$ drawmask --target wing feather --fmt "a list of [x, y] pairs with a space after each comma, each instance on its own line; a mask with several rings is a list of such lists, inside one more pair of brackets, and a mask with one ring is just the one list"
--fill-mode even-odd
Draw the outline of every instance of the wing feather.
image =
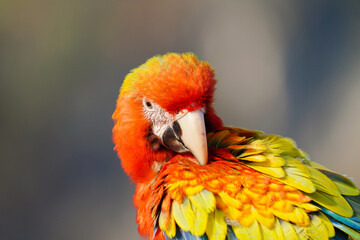
[[[162, 191], [171, 197], [171, 208], [162, 208], [158, 213], [158, 226], [165, 234], [165, 239], [226, 239], [230, 240], [243, 239], [320, 239], [337, 238], [342, 235], [334, 227], [354, 238], [360, 237], [360, 190], [347, 178], [333, 172], [321, 165], [310, 161], [306, 153], [299, 149], [291, 139], [273, 135], [263, 135], [259, 132], [239, 129], [228, 128], [208, 134], [208, 145], [216, 149], [212, 154], [213, 159], [206, 166], [200, 166], [183, 158], [172, 162], [165, 163], [167, 172], [159, 175], [159, 181], [169, 184]], [[169, 203], [168, 197], [163, 202]]]
[[360, 194], [360, 192], [359, 190], [351, 180], [341, 175], [328, 170], [322, 169], [320, 171], [333, 181], [333, 182], [337, 187], [342, 195], [356, 196]]
[[215, 209], [215, 211], [209, 214], [208, 220], [206, 228], [206, 233], [209, 239], [210, 240], [225, 239], [227, 232], [227, 225], [225, 221], [225, 215], [223, 211], [218, 209]]
[[319, 204], [336, 213], [345, 217], [351, 217], [353, 214], [353, 210], [352, 208], [346, 200], [341, 196], [333, 196], [323, 192], [319, 191], [309, 194], [309, 195], [313, 201], [314, 201]]
[[196, 206], [198, 209], [202, 209], [209, 213], [213, 211], [214, 211], [216, 205], [215, 204], [215, 198], [213, 194], [209, 191], [205, 189], [199, 193], [195, 195], [189, 196], [189, 198], [192, 204]]
[[241, 226], [243, 225], [232, 226], [234, 233], [238, 239], [245, 240], [259, 239], [260, 240], [262, 239], [262, 234], [258, 222], [255, 220], [252, 225], [248, 226], [250, 227]]
[[298, 235], [295, 230], [293, 224], [290, 223], [290, 222], [282, 220], [280, 220], [280, 225], [281, 225], [284, 236], [286, 236], [286, 239], [291, 240], [297, 240], [299, 239]]
[[176, 222], [180, 227], [182, 229], [185, 231], [189, 231], [193, 228], [194, 224], [195, 215], [194, 211], [193, 211], [189, 200], [188, 197], [184, 197], [182, 204], [175, 200], [173, 203], [172, 208], [172, 213]]

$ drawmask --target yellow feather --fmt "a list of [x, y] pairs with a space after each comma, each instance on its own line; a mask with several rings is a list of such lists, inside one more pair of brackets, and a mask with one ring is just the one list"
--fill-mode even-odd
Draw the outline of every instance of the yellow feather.
[[170, 238], [171, 238], [175, 237], [176, 233], [176, 227], [174, 219], [171, 213], [169, 217], [169, 222], [166, 227], [166, 220], [163, 213], [161, 213], [159, 219], [159, 226], [162, 231], [166, 232], [166, 235]]
[[286, 236], [287, 235], [284, 235], [281, 224], [280, 225], [279, 219], [276, 219], [274, 227], [274, 229], [277, 234], [279, 240], [285, 240], [285, 238], [285, 236], [287, 240], [288, 238]]
[[[261, 162], [266, 160], [266, 158], [263, 158], [263, 155], [259, 155], [263, 153], [263, 152], [264, 151], [260, 150], [253, 149], [251, 145], [247, 145], [249, 146], [243, 146], [246, 147], [246, 150], [237, 157], [240, 157], [242, 159], [246, 159], [247, 157], [255, 157], [255, 159], [254, 160], [250, 160], [248, 161], [253, 161], [257, 162], [259, 161]], [[234, 150], [243, 150], [240, 148], [241, 146], [240, 144], [239, 147], [236, 149]], [[232, 146], [230, 146], [229, 149], [232, 149]], [[260, 158], [257, 157], [260, 156]], [[250, 159], [252, 158], [248, 158]]]
[[299, 238], [292, 224], [286, 221], [282, 220], [280, 220], [280, 224], [282, 228], [283, 233], [287, 240], [298, 240]]
[[268, 228], [272, 228], [274, 226], [275, 222], [275, 218], [273, 214], [272, 214], [268, 217], [264, 217], [263, 215], [259, 214], [259, 213], [255, 208], [251, 209], [254, 211], [255, 217], [257, 221], [258, 221], [260, 225], [265, 226]]
[[225, 216], [224, 212], [218, 209], [215, 209], [215, 211], [209, 214], [206, 229], [206, 233], [209, 239], [210, 240], [214, 240], [225, 239], [227, 232], [227, 225], [225, 221]]
[[267, 158], [270, 163], [271, 161], [272, 166], [276, 166], [279, 167], [284, 165], [285, 163], [285, 162], [284, 158], [280, 157], [276, 154], [266, 154], [266, 158]]
[[196, 236], [200, 236], [204, 235], [206, 229], [208, 217], [208, 213], [205, 210], [196, 208], [194, 205], [192, 207], [195, 214], [194, 225], [190, 230], [191, 233]]
[[248, 147], [248, 149], [250, 149], [263, 152], [266, 150], [266, 147], [263, 140], [259, 139], [257, 139], [251, 142], [250, 143]]
[[277, 240], [284, 239], [284, 238], [281, 227], [275, 228], [276, 227], [270, 228], [265, 227], [267, 226], [263, 226], [261, 225], [262, 234], [262, 238], [265, 240]]
[[301, 175], [303, 175], [307, 177], [310, 177], [310, 174], [308, 169], [306, 165], [305, 165], [299, 160], [295, 158], [290, 155], [284, 157], [286, 161], [286, 166], [293, 168], [296, 170], [301, 172]]
[[293, 226], [295, 230], [297, 235], [298, 235], [299, 239], [311, 239], [311, 235], [309, 229], [307, 227], [303, 227], [295, 225], [293, 225]]
[[271, 208], [273, 209], [271, 210], [274, 210], [282, 212], [289, 213], [293, 211], [294, 205], [293, 207], [293, 202], [292, 202], [288, 200], [279, 200], [275, 202], [274, 202]]
[[280, 167], [274, 167], [258, 166], [251, 163], [250, 163], [246, 165], [260, 172], [267, 174], [276, 178], [282, 178], [286, 175], [285, 174], [284, 170]]
[[245, 160], [253, 162], [263, 162], [267, 160], [265, 156], [261, 155], [252, 155], [244, 157], [239, 156], [241, 157], [237, 157], [242, 160]]
[[294, 216], [293, 212], [284, 212], [276, 210], [273, 209], [272, 211], [275, 216], [281, 219], [286, 221], [290, 221], [290, 218], [291, 220]]
[[313, 161], [309, 161], [309, 163], [312, 167], [323, 170], [331, 171], [331, 170], [322, 165], [318, 163]]
[[293, 203], [297, 206], [303, 209], [308, 212], [311, 212], [318, 211], [320, 208], [310, 203]]
[[310, 224], [307, 226], [298, 226], [294, 225], [294, 227], [300, 239], [308, 239], [321, 240], [325, 240], [329, 239], [330, 236], [327, 234], [329, 233], [327, 227], [322, 220], [322, 219], [315, 215], [312, 215]]
[[230, 206], [229, 206], [225, 209], [223, 209], [226, 214], [227, 217], [231, 220], [239, 220], [242, 216], [243, 214], [244, 213], [235, 208]]
[[178, 189], [183, 187], [187, 185], [188, 183], [188, 181], [182, 180], [182, 181], [180, 180], [174, 183], [169, 184], [168, 190], [170, 191], [168, 192], [173, 192], [178, 190]]
[[296, 207], [295, 206], [292, 212], [284, 212], [273, 210], [271, 211], [275, 214], [274, 215], [286, 221], [290, 221], [295, 223], [300, 226], [306, 226], [309, 224], [310, 220], [308, 214], [303, 209]]
[[262, 239], [262, 237], [259, 225], [256, 220], [255, 222], [254, 220], [253, 224], [248, 227], [247, 227], [240, 225], [236, 226], [232, 226], [233, 232], [234, 230], [235, 235], [238, 239], [245, 240], [259, 239], [260, 240]]
[[216, 203], [214, 195], [210, 192], [205, 189], [204, 190], [197, 194], [192, 196], [189, 196], [189, 198], [191, 202], [196, 208], [205, 210], [208, 213], [213, 212], [216, 206]]
[[294, 211], [294, 219], [289, 220], [292, 221], [296, 223], [297, 225], [302, 226], [307, 226], [309, 224], [310, 220], [309, 216], [308, 215], [303, 209], [296, 207], [295, 206], [293, 213]]
[[315, 192], [307, 195], [314, 201], [321, 205], [338, 214], [345, 217], [351, 217], [353, 214], [353, 210], [352, 208], [346, 200], [341, 196], [334, 196], [324, 193], [320, 191]]
[[335, 235], [335, 230], [331, 222], [326, 215], [325, 216], [322, 212], [318, 212], [318, 218], [320, 218], [323, 223], [326, 227], [328, 232], [329, 237], [334, 237]]
[[312, 215], [311, 217], [311, 221], [309, 227], [310, 232], [313, 240], [325, 240], [329, 239], [328, 232], [327, 228], [321, 219], [315, 215]]
[[296, 144], [292, 139], [284, 137], [278, 136], [272, 136], [274, 137], [274, 141], [281, 146], [281, 149], [285, 152], [293, 153], [296, 148]]
[[329, 179], [326, 175], [315, 169], [311, 167], [308, 167], [309, 172], [311, 177], [311, 180], [314, 184], [317, 190], [319, 190], [334, 196], [340, 196], [340, 194], [337, 187], [334, 183], [334, 182]]
[[[267, 154], [266, 156], [265, 154], [266, 160], [267, 161], [259, 162], [252, 162], [251, 165], [254, 166], [259, 166], [268, 167], [277, 168], [281, 167], [285, 164], [285, 160], [283, 158], [275, 156], [271, 154]], [[241, 157], [241, 159], [245, 159], [243, 158]]]
[[186, 187], [185, 190], [185, 194], [189, 196], [194, 195], [201, 192], [204, 188], [202, 185], [196, 185], [198, 186], [190, 187]]
[[226, 193], [222, 191], [217, 194], [220, 196], [222, 200], [225, 204], [239, 209], [242, 205], [241, 201], [238, 200], [231, 197]]
[[242, 216], [239, 220], [239, 222], [242, 226], [247, 227], [251, 226], [254, 222], [255, 220], [256, 222], [255, 217], [255, 213], [254, 215], [253, 211], [249, 211], [249, 213], [245, 215]]
[[278, 180], [291, 186], [308, 193], [311, 193], [316, 191], [315, 185], [313, 183], [309, 178], [310, 177], [308, 171], [306, 167], [299, 164], [293, 164], [290, 159], [287, 159], [287, 165], [289, 161], [291, 161], [289, 165], [283, 167], [284, 172], [285, 170], [286, 177], [279, 179]]
[[172, 207], [172, 213], [174, 217], [175, 220], [179, 226], [179, 227], [185, 231], [188, 231], [193, 228], [194, 224], [195, 213], [193, 211], [189, 200], [188, 197], [185, 197], [182, 203], [177, 202], [179, 201], [174, 201]]
[[162, 231], [166, 231], [166, 218], [165, 218], [163, 213], [160, 213], [159, 220], [159, 226]]

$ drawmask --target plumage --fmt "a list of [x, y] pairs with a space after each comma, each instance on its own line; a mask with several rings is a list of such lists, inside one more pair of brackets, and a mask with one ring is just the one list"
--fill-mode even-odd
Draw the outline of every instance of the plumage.
[[320, 168], [320, 171], [333, 181], [333, 182], [337, 187], [339, 191], [342, 195], [355, 196], [359, 195], [360, 193], [359, 189], [351, 182], [351, 180], [339, 174], [332, 172], [328, 170], [323, 169], [321, 170]]
[[[360, 240], [360, 190], [348, 179], [311, 160], [305, 152], [298, 148], [293, 140], [279, 136], [246, 129], [224, 127], [212, 106], [215, 81], [213, 70], [207, 62], [199, 61], [192, 53], [156, 56], [134, 70], [125, 78], [113, 117], [115, 124], [113, 131], [113, 140], [124, 170], [137, 185], [133, 202], [137, 208], [137, 220], [140, 234], [151, 239], [199, 239], [203, 240], [269, 239], [343, 239], [348, 236]], [[205, 125], [204, 132], [192, 127], [192, 132], [186, 131], [189, 123]]]
[[345, 233], [349, 235], [349, 237], [353, 238], [354, 239], [360, 239], [360, 235], [358, 231], [355, 231], [355, 230], [340, 223], [335, 220], [331, 220], [331, 221], [334, 226], [335, 227], [341, 230]]
[[232, 229], [236, 237], [239, 239], [249, 240], [254, 239], [261, 239], [262, 237], [262, 235], [260, 227], [257, 221], [254, 221], [250, 226], [246, 227], [239, 224], [240, 225], [236, 225], [232, 226]]
[[355, 221], [350, 218], [347, 218], [337, 214], [325, 208], [322, 208], [322, 212], [323, 212], [327, 215], [335, 219], [336, 219], [342, 223], [354, 229], [359, 230], [360, 230], [360, 225]]
[[358, 196], [344, 196], [347, 201], [351, 206], [354, 212], [354, 215], [350, 218], [358, 222], [360, 222], [360, 195], [356, 195]]
[[211, 213], [209, 213], [208, 218], [208, 222], [206, 228], [206, 233], [209, 239], [209, 240], [224, 239], [225, 239], [227, 232], [227, 225], [225, 221], [225, 216], [224, 212], [219, 209], [215, 209], [215, 211]]

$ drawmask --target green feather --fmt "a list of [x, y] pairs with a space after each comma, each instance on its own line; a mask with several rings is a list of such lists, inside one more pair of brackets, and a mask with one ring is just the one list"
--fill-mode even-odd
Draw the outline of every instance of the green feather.
[[353, 215], [353, 211], [351, 207], [347, 201], [341, 196], [333, 196], [326, 193], [320, 191], [316, 191], [316, 192], [309, 194], [307, 194], [311, 199], [317, 203], [338, 214], [345, 217], [350, 217]]
[[352, 219], [358, 222], [360, 222], [360, 195], [356, 196], [344, 196], [344, 197], [348, 202], [350, 204], [354, 211], [354, 216], [353, 214]]
[[322, 169], [321, 172], [327, 176], [332, 180], [339, 190], [341, 194], [346, 195], [355, 196], [360, 194], [360, 192], [359, 190], [351, 180], [339, 174], [326, 170]]
[[310, 173], [311, 179], [311, 180], [314, 184], [317, 190], [321, 191], [334, 196], [339, 196], [341, 195], [338, 190], [337, 186], [335, 185], [333, 181], [332, 181], [324, 174], [320, 172], [320, 171], [309, 166], [308, 165], [308, 169]]

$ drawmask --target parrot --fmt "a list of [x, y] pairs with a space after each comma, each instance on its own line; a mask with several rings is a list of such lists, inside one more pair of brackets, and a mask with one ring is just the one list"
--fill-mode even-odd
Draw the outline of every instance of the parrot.
[[225, 126], [213, 107], [216, 80], [215, 71], [208, 62], [199, 60], [195, 53], [170, 53], [154, 56], [127, 74], [121, 86], [112, 118], [114, 122], [112, 133], [114, 148], [121, 161], [122, 168], [136, 186], [133, 201], [137, 210], [136, 219], [140, 235], [151, 240], [190, 240], [295, 239], [360, 239], [360, 191], [350, 179], [329, 169], [310, 159], [306, 152], [300, 149], [292, 139], [255, 130]]

